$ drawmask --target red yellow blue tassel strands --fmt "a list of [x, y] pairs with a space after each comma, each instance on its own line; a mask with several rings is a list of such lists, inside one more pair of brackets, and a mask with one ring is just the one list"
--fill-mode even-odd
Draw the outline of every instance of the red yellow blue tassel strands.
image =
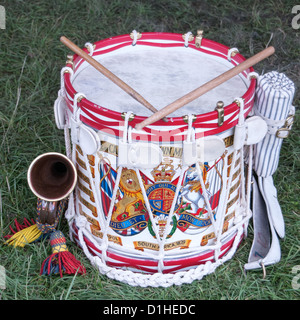
[[[17, 220], [17, 219], [14, 220], [16, 231], [10, 226], [9, 227], [12, 233], [14, 234], [26, 228], [31, 226], [31, 225], [35, 224], [35, 222], [32, 218], [30, 223], [25, 217], [22, 224], [20, 224]], [[7, 239], [8, 239], [12, 237], [12, 235], [7, 235], [3, 237]]]
[[65, 237], [61, 231], [55, 230], [58, 224], [61, 216], [64, 212], [67, 206], [67, 200], [65, 199], [59, 202], [53, 224], [43, 223], [41, 221], [42, 199], [37, 199], [37, 217], [35, 222], [32, 218], [32, 224], [25, 217], [22, 225], [16, 219], [14, 220], [16, 231], [11, 227], [12, 235], [5, 236], [6, 240], [6, 244], [16, 247], [23, 247], [27, 244], [36, 242], [42, 239], [50, 237], [50, 244], [52, 248], [52, 254], [43, 262], [40, 273], [42, 275], [60, 274], [61, 278], [65, 274], [76, 274], [76, 272], [80, 274], [85, 274], [86, 272], [85, 268], [80, 261], [77, 260], [68, 250]]
[[76, 272], [80, 274], [85, 274], [86, 271], [83, 265], [74, 256], [74, 255], [69, 252], [66, 243], [66, 239], [61, 231], [54, 231], [50, 236], [50, 244], [52, 248], [52, 254], [46, 259], [44, 261], [41, 268], [40, 274], [45, 275], [60, 274], [61, 278], [63, 275], [63, 273], [68, 274], [76, 274]]
[[65, 209], [67, 204], [66, 200], [62, 200], [59, 204], [57, 210], [56, 217], [53, 223], [54, 224], [42, 223], [41, 224], [40, 215], [42, 208], [42, 200], [38, 198], [37, 203], [37, 216], [36, 223], [31, 225], [28, 220], [24, 219], [24, 226], [20, 225], [15, 219], [15, 224], [18, 232], [14, 232], [12, 228], [11, 229], [14, 234], [7, 236], [8, 239], [5, 244], [12, 245], [15, 247], [23, 247], [27, 244], [34, 243], [32, 242], [38, 241], [45, 237], [49, 236], [51, 232], [55, 231], [59, 221], [61, 215]]
[[[15, 222], [17, 232], [16, 232], [10, 227], [13, 233], [13, 235], [9, 235], [5, 237], [9, 239], [5, 242], [5, 243], [9, 245], [13, 245], [15, 247], [23, 247], [27, 244], [32, 243], [39, 240], [42, 236], [42, 231], [38, 228], [38, 224], [36, 223], [30, 224], [27, 219], [24, 219], [24, 222], [22, 226], [16, 219]], [[37, 215], [39, 218], [39, 214], [41, 210], [41, 201], [42, 200], [38, 199], [37, 204]]]

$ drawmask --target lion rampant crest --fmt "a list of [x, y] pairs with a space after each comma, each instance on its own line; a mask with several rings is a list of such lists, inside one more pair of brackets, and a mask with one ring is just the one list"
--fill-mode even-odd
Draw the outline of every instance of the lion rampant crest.
[[135, 171], [131, 169], [123, 168], [121, 176], [119, 185], [118, 198], [120, 198], [120, 190], [123, 194], [123, 197], [115, 204], [115, 208], [112, 215], [112, 221], [119, 221], [124, 219], [141, 213], [144, 208], [144, 200], [139, 182]]

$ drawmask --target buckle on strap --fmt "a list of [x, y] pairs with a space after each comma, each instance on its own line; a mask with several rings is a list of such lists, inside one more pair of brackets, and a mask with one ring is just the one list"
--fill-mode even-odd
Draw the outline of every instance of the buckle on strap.
[[278, 129], [276, 133], [276, 137], [279, 138], [283, 139], [288, 138], [289, 135], [293, 124], [294, 122], [294, 114], [290, 115], [289, 115], [286, 119], [283, 127]]

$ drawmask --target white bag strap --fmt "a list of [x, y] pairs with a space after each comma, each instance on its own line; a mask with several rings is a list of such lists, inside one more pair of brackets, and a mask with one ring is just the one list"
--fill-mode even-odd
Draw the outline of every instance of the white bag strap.
[[281, 251], [278, 236], [274, 227], [272, 212], [266, 200], [266, 193], [264, 189], [264, 177], [258, 177], [257, 181], [253, 178], [253, 209], [254, 239], [249, 256], [248, 261], [244, 266], [245, 270], [249, 270], [262, 268], [265, 274], [265, 266], [279, 262], [281, 257]]

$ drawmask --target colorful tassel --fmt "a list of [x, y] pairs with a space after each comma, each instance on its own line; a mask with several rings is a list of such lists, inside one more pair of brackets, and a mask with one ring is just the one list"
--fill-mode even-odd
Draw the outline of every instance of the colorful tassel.
[[85, 274], [86, 271], [83, 265], [69, 252], [66, 244], [66, 240], [62, 232], [55, 230], [58, 224], [61, 216], [64, 212], [67, 206], [67, 200], [65, 199], [58, 203], [54, 224], [42, 223], [40, 218], [42, 207], [42, 200], [37, 198], [37, 217], [35, 222], [32, 218], [31, 224], [25, 217], [22, 225], [15, 219], [14, 223], [15, 225], [15, 230], [10, 226], [11, 233], [13, 234], [5, 236], [6, 242], [4, 243], [18, 247], [23, 247], [27, 244], [40, 240], [46, 237], [50, 236], [50, 242], [52, 249], [52, 254], [43, 262], [40, 273], [42, 275], [60, 274], [61, 278], [64, 274]]
[[9, 226], [10, 230], [11, 230], [12, 234], [9, 234], [3, 237], [6, 239], [7, 239], [11, 238], [13, 234], [15, 234], [21, 230], [22, 230], [36, 223], [35, 222], [32, 218], [31, 221], [31, 223], [25, 218], [24, 217], [23, 224], [19, 223], [16, 218], [14, 221], [16, 230], [13, 229], [12, 226]]
[[70, 274], [76, 274], [77, 271], [80, 274], [85, 274], [86, 272], [84, 267], [68, 250], [66, 243], [66, 239], [61, 231], [54, 231], [50, 236], [50, 244], [52, 248], [52, 254], [46, 259], [44, 261], [42, 265], [40, 274], [45, 275], [60, 274], [60, 277], [62, 277], [63, 273]]
[[9, 245], [13, 245], [15, 247], [23, 247], [27, 244], [31, 243], [39, 239], [42, 235], [42, 233], [38, 228], [36, 224], [34, 224], [19, 231], [13, 234], [5, 243]]

